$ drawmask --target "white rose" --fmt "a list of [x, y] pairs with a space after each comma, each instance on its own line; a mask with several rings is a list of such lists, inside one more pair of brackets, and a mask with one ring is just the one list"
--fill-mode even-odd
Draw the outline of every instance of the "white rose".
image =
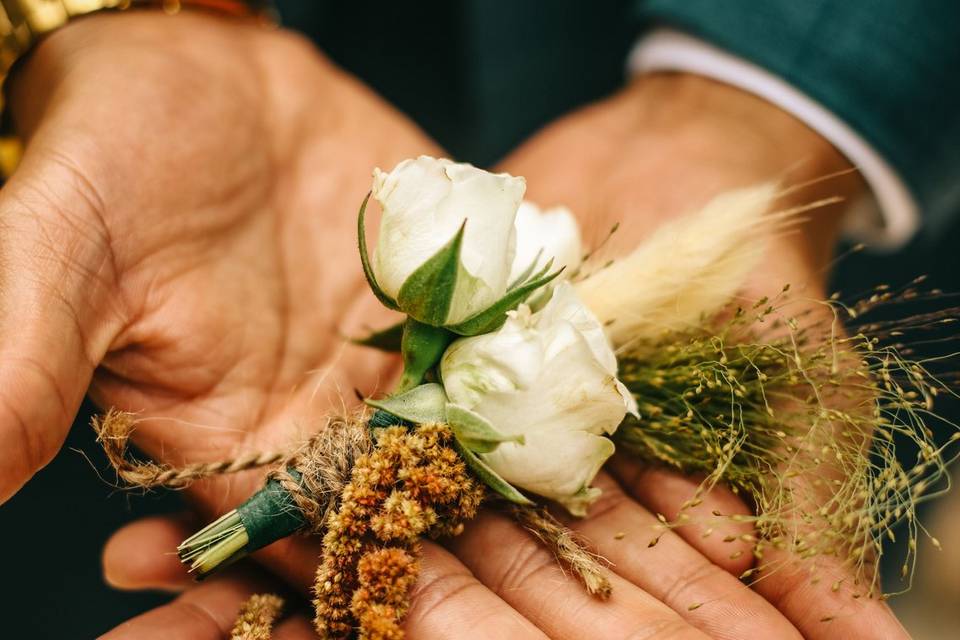
[[456, 340], [444, 354], [439, 368], [449, 402], [468, 408], [490, 422], [500, 432], [508, 436], [523, 436], [523, 443], [503, 442], [493, 452], [480, 454], [484, 461], [508, 482], [561, 503], [574, 515], [582, 515], [601, 490], [589, 487], [596, 474], [615, 449], [607, 436], [615, 431], [628, 411], [635, 414], [637, 404], [616, 376], [616, 358], [596, 318], [584, 307], [569, 284], [560, 282], [546, 306], [535, 314], [525, 305], [510, 313], [506, 322], [497, 332]]
[[372, 195], [381, 205], [383, 212], [377, 249], [372, 266], [379, 288], [396, 301], [404, 284], [413, 273], [453, 239], [466, 221], [461, 247], [459, 268], [448, 311], [439, 324], [455, 324], [484, 310], [503, 297], [506, 291], [515, 249], [515, 216], [525, 190], [525, 179], [504, 174], [494, 174], [466, 164], [423, 156], [401, 162], [388, 174], [376, 168], [373, 178]]
[[539, 271], [549, 260], [553, 260], [552, 270], [566, 267], [565, 274], [568, 276], [579, 267], [582, 260], [582, 242], [578, 224], [571, 211], [563, 206], [554, 207], [542, 212], [538, 206], [527, 200], [520, 204], [515, 223], [516, 231], [516, 252], [509, 280], [513, 282], [526, 272], [536, 260], [533, 271]]

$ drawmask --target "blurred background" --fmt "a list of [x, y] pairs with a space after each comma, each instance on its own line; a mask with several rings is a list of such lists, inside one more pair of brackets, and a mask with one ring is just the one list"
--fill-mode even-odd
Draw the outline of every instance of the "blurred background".
[[[624, 18], [626, 2], [585, 3], [574, 0], [556, 0], [547, 16], [537, 3], [497, 3], [498, 11], [480, 11], [480, 3], [418, 2], [415, 11], [406, 3], [378, 5], [374, 21], [367, 3], [301, 2], [289, 0], [278, 3], [285, 24], [309, 34], [331, 58], [369, 83], [387, 99], [414, 118], [456, 158], [488, 166], [545, 123], [566, 111], [615, 91], [625, 80], [625, 60], [640, 26]], [[64, 638], [91, 638], [168, 597], [161, 594], [132, 594], [113, 591], [102, 580], [99, 561], [101, 547], [115, 528], [141, 515], [176, 511], [181, 506], [177, 494], [134, 494], [117, 491], [98, 477], [98, 471], [112, 479], [88, 426], [92, 406], [84, 406], [60, 455], [0, 511], [0, 546], [5, 555], [0, 611], [6, 614], [5, 628], [8, 638]], [[939, 553], [922, 537], [916, 583], [910, 593], [891, 602], [915, 637], [924, 640], [955, 638], [960, 618], [960, 492], [923, 506], [923, 522], [944, 544]], [[838, 265], [833, 286], [851, 300], [877, 284], [903, 285], [919, 274], [930, 274], [929, 287], [960, 293], [960, 224], [931, 237], [920, 237], [897, 255], [853, 254]], [[463, 57], [460, 26], [467, 23], [501, 54], [479, 67]], [[917, 345], [917, 358], [943, 356], [954, 347], [950, 339]], [[898, 590], [898, 546], [891, 544], [887, 590]], [[960, 406], [944, 397], [937, 411], [958, 422]], [[927, 311], [915, 306], [889, 309], [891, 314]], [[943, 308], [952, 304], [947, 297], [928, 306]], [[957, 368], [956, 360], [943, 369]]]

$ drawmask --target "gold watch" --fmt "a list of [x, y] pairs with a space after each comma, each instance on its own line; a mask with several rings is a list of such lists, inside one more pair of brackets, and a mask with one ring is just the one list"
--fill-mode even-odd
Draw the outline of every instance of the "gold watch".
[[[0, 0], [0, 114], [4, 109], [3, 84], [14, 63], [31, 49], [38, 39], [68, 23], [73, 18], [104, 10], [121, 10], [143, 7], [154, 7], [161, 8], [168, 13], [176, 13], [182, 8], [197, 8], [238, 16], [265, 16], [268, 7], [267, 2], [252, 0], [21, 0]], [[19, 155], [18, 142], [5, 136], [0, 142], [0, 174], [7, 177], [15, 165]]]

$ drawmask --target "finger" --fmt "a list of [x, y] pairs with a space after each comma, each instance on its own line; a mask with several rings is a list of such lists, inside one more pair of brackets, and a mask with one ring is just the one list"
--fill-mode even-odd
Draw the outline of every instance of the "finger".
[[709, 637], [690, 625], [677, 613], [655, 598], [616, 574], [610, 576], [613, 589], [611, 597], [605, 602], [588, 595], [580, 583], [563, 571], [552, 554], [506, 517], [487, 511], [469, 524], [464, 534], [449, 541], [449, 547], [477, 578], [550, 637], [558, 640], [591, 637], [603, 638], [688, 639]]
[[[601, 473], [593, 484], [603, 490], [602, 497], [591, 507], [588, 518], [570, 521], [570, 526], [590, 540], [599, 554], [611, 562], [616, 573], [668, 605], [693, 625], [715, 638], [731, 639], [746, 638], [800, 638], [799, 633], [776, 608], [721, 567], [713, 563], [673, 531], [663, 531], [657, 518], [630, 498], [609, 475]], [[657, 538], [657, 545], [649, 546], [650, 540]]]
[[[265, 581], [252, 579], [246, 575], [201, 585], [187, 592], [171, 603], [152, 610], [124, 623], [102, 636], [100, 640], [165, 640], [172, 637], [181, 640], [221, 640], [227, 637], [234, 625], [243, 604], [254, 594], [274, 586]], [[280, 621], [274, 629], [271, 637], [275, 640], [312, 640], [316, 638], [311, 621], [301, 612]]]
[[157, 589], [171, 591], [178, 591], [186, 588], [193, 582], [176, 553], [177, 546], [185, 539], [191, 529], [188, 518], [182, 515], [149, 517], [129, 524], [115, 532], [105, 545], [102, 555], [102, 564], [105, 581], [115, 588], [129, 590]]
[[[466, 633], [472, 638], [515, 638], [519, 640], [540, 640], [545, 637], [536, 627], [480, 583], [454, 556], [436, 544], [424, 542], [420, 577], [411, 595], [411, 607], [404, 624], [410, 637], [440, 640], [462, 638]], [[183, 586], [181, 579], [184, 573], [175, 556], [170, 553], [189, 532], [183, 521], [170, 517], [144, 519], [121, 530], [109, 542], [104, 553], [104, 564], [110, 576], [110, 582], [130, 588], [168, 588], [172, 585]], [[319, 538], [288, 538], [263, 552], [264, 563], [289, 580], [291, 585], [306, 597], [311, 594], [313, 579], [321, 550]]]
[[[471, 639], [496, 638], [537, 639], [545, 637], [534, 625], [481, 583], [455, 556], [436, 544], [425, 541], [422, 545], [422, 558], [420, 575], [411, 595], [411, 607], [404, 625], [410, 638], [455, 639], [469, 635]], [[290, 579], [304, 593], [311, 593], [315, 571], [322, 550], [319, 538], [288, 538], [264, 550], [262, 560], [267, 567]]]
[[749, 522], [736, 522], [729, 517], [735, 515], [751, 516], [752, 512], [744, 502], [724, 487], [718, 486], [709, 492], [699, 496], [701, 503], [684, 508], [685, 504], [695, 499], [700, 481], [667, 470], [641, 464], [622, 453], [617, 453], [606, 466], [626, 492], [641, 505], [653, 513], [662, 514], [668, 522], [676, 522], [683, 517], [687, 523], [674, 529], [681, 538], [711, 561], [738, 577], [753, 566], [752, 546], [749, 540], [755, 531]]
[[283, 621], [276, 627], [271, 637], [274, 640], [316, 640], [316, 636], [313, 625], [309, 615], [301, 613]]
[[109, 243], [95, 210], [97, 197], [77, 174], [64, 165], [36, 159], [29, 149], [17, 172], [0, 192], [0, 389], [0, 504], [12, 495], [57, 452], [78, 409], [94, 369], [118, 331], [120, 323], [116, 302], [111, 299], [113, 280]]
[[[810, 640], [827, 640], [835, 638], [861, 638], [868, 628], [870, 638], [880, 640], [907, 640], [910, 636], [884, 601], [865, 596], [864, 590], [858, 590], [850, 576], [850, 569], [841, 565], [833, 558], [821, 558], [798, 560], [787, 552], [771, 552], [768, 562], [753, 588], [775, 606]], [[816, 570], [811, 572], [811, 563], [815, 563]]]
[[223, 579], [204, 584], [186, 592], [171, 603], [161, 606], [124, 623], [102, 636], [100, 640], [168, 640], [173, 637], [182, 640], [221, 640], [229, 635], [241, 606], [252, 594], [269, 590], [272, 585], [246, 576], [234, 576], [227, 579]]
[[[107, 542], [102, 555], [103, 575], [109, 584], [120, 589], [139, 590], [148, 589], [181, 590], [196, 583], [180, 560], [176, 551], [179, 544], [197, 529], [184, 515], [147, 517], [127, 525], [116, 532]], [[299, 593], [309, 595], [313, 586], [314, 574], [323, 548], [319, 539], [292, 537], [284, 539], [256, 554], [264, 566], [272, 570]]]
[[[909, 637], [888, 606], [883, 602], [863, 596], [854, 599], [854, 593], [844, 587], [833, 592], [833, 585], [853, 583], [847, 570], [819, 560], [818, 579], [811, 575], [810, 566], [799, 564], [787, 554], [769, 548], [754, 589], [778, 609], [806, 638], [827, 638], [842, 637], [845, 633], [857, 638], [863, 628], [859, 620], [870, 620], [871, 627], [882, 638], [902, 638]], [[713, 561], [736, 575], [749, 568], [751, 557], [748, 543], [722, 541], [753, 532], [749, 524], [731, 522], [726, 515], [750, 513], [745, 504], [729, 492], [716, 490], [704, 498], [704, 502], [692, 516], [694, 527], [681, 527], [676, 530], [687, 542]], [[616, 454], [608, 467], [632, 496], [649, 509], [662, 513], [671, 519], [676, 517], [678, 507], [694, 493], [698, 482], [669, 472], [640, 465], [621, 454]], [[705, 538], [694, 529], [715, 528], [711, 536]], [[715, 509], [726, 516], [710, 519]], [[743, 553], [731, 562], [730, 556]]]
[[454, 640], [466, 637], [473, 639], [517, 639], [542, 640], [547, 637], [532, 623], [486, 587], [449, 551], [433, 543], [424, 543], [422, 571], [412, 595], [411, 607], [405, 625], [409, 637]]

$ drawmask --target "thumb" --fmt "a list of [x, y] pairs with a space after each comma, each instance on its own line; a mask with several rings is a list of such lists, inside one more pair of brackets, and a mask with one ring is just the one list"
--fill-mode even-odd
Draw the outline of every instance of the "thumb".
[[28, 150], [17, 172], [0, 191], [0, 503], [4, 502], [53, 457], [63, 442], [95, 369], [118, 331], [120, 314], [111, 305], [117, 286], [109, 239], [94, 188], [71, 163], [53, 153], [42, 157]]

